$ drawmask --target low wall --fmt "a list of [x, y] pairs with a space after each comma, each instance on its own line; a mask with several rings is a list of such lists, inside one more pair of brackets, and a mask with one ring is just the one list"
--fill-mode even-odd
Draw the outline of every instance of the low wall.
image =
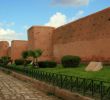
[[[44, 92], [48, 93], [52, 93], [56, 96], [61, 98], [65, 100], [95, 100], [81, 95], [77, 93], [73, 93], [69, 91], [59, 88], [55, 86], [50, 85], [44, 82], [34, 79], [24, 75], [16, 73], [16, 72], [11, 71], [11, 74], [9, 74], [16, 78], [23, 81], [31, 83], [33, 86], [35, 88]], [[10, 71], [6, 69], [2, 68], [0, 68], [2, 71], [6, 71], [6, 72], [10, 73]]]

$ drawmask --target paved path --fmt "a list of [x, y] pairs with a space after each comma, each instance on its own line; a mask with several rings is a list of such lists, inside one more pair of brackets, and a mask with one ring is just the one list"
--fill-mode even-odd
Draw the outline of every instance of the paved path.
[[53, 96], [48, 96], [44, 93], [35, 89], [31, 86], [31, 84], [21, 81], [13, 77], [3, 73], [3, 72], [0, 71], [0, 100], [61, 100]]

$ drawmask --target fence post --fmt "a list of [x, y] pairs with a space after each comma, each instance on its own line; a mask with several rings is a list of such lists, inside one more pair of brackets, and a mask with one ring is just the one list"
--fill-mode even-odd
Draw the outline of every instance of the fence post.
[[76, 79], [76, 91], [79, 91], [79, 86], [78, 88], [79, 84], [78, 86], [79, 83], [78, 82], [79, 78], [77, 76]]
[[101, 100], [103, 99], [103, 82], [101, 80], [100, 85], [100, 96]]
[[76, 90], [79, 91], [78, 86], [79, 82], [78, 84], [78, 77], [76, 77]]
[[91, 80], [91, 85], [92, 97], [94, 96], [94, 82], [95, 81]]
[[72, 86], [73, 88], [72, 81], [72, 75], [70, 78], [70, 89], [72, 93]]
[[85, 95], [86, 89], [86, 79], [84, 77], [83, 82], [84, 82], [83, 85], [83, 95]]
[[60, 75], [61, 82], [60, 86], [62, 89], [63, 85], [63, 77], [64, 76]]

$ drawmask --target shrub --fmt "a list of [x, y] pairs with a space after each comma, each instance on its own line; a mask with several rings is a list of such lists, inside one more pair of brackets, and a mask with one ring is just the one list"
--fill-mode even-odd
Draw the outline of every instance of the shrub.
[[8, 65], [8, 64], [11, 60], [11, 58], [7, 56], [3, 56], [2, 58], [1, 56], [0, 63], [0, 64], [4, 66]]
[[42, 68], [52, 68], [56, 67], [57, 63], [54, 61], [42, 61], [38, 62], [39, 67]]
[[15, 62], [16, 65], [23, 65], [24, 64], [24, 60], [22, 59], [16, 59]]
[[0, 64], [4, 62], [3, 61], [0, 57]]
[[80, 57], [76, 56], [66, 55], [67, 56], [63, 56], [61, 60], [61, 62], [64, 68], [65, 67], [78, 67], [80, 63], [81, 60]]

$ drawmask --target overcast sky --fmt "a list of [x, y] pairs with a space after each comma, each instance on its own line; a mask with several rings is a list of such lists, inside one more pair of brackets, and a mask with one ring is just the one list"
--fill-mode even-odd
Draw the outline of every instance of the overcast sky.
[[27, 33], [26, 31], [30, 26], [35, 25], [44, 25], [49, 26], [58, 27], [69, 22], [74, 21], [80, 18], [88, 15], [106, 8], [109, 7], [110, 7], [110, 0], [0, 0], [0, 40], [6, 40], [10, 41], [14, 39], [14, 40], [19, 39], [26, 40], [27, 38]]

